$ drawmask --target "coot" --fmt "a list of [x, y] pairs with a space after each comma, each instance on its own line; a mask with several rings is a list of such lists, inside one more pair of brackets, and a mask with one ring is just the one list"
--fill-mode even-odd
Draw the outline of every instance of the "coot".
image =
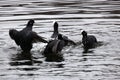
[[82, 36], [82, 41], [83, 45], [86, 50], [92, 48], [94, 48], [96, 45], [97, 41], [96, 37], [92, 35], [88, 35], [86, 31], [82, 30], [81, 32], [83, 37]]
[[60, 61], [64, 60], [63, 57], [63, 55], [61, 53], [62, 49], [66, 46], [66, 43], [61, 34], [59, 34], [58, 37], [58, 39], [56, 39], [49, 41], [43, 53], [43, 54], [46, 58], [46, 61]]
[[33, 23], [34, 25], [34, 20], [30, 19], [32, 20], [29, 20], [26, 26], [23, 30], [19, 31], [15, 30], [16, 29], [11, 29], [9, 30], [9, 34], [12, 40], [13, 39], [15, 41], [18, 46], [20, 46], [23, 51], [28, 52], [32, 49], [32, 43], [40, 41], [39, 42], [47, 43], [48, 42], [41, 37], [42, 36], [37, 35], [37, 33], [32, 31]]

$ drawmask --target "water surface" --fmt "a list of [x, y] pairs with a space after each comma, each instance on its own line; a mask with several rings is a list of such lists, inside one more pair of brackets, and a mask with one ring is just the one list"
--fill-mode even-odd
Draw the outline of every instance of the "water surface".
[[[0, 55], [0, 79], [3, 80], [120, 80], [120, 26], [120, 1], [118, 0], [0, 0]], [[65, 60], [61, 62], [46, 62], [44, 57], [45, 56], [41, 55], [41, 51], [43, 51], [46, 44], [40, 43], [34, 44], [33, 49], [32, 49], [30, 54], [27, 54], [21, 53], [21, 49], [15, 44], [13, 40], [11, 40], [8, 34], [9, 29], [14, 28], [18, 30], [20, 30], [25, 27], [26, 24], [29, 19], [35, 19], [36, 25], [34, 25], [34, 31], [35, 31], [40, 35], [44, 37], [49, 40], [50, 36], [52, 35], [53, 27], [53, 22], [54, 20], [58, 21], [60, 28], [59, 26], [60, 33], [61, 33], [70, 37], [69, 38], [73, 40], [78, 43], [82, 41], [81, 40], [82, 36], [81, 37], [80, 30], [82, 29], [86, 30], [89, 34], [95, 35], [97, 37], [98, 41], [102, 43], [102, 45], [94, 49], [92, 49], [87, 53], [83, 53], [83, 49], [81, 44], [76, 45], [78, 46], [73, 46], [65, 47], [62, 52]]]

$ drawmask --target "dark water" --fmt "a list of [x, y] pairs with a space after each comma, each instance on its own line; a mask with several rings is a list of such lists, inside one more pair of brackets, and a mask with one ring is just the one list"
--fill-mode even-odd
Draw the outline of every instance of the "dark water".
[[[0, 0], [0, 80], [120, 80], [120, 25], [120, 1], [118, 0]], [[66, 35], [71, 39], [77, 42], [81, 41], [82, 36], [80, 34], [80, 29], [84, 29], [85, 30], [90, 34], [92, 34], [96, 36], [98, 40], [103, 44], [95, 49], [91, 49], [89, 53], [83, 53], [83, 49], [81, 45], [66, 47], [62, 52], [64, 56], [65, 61], [61, 62], [46, 62], [44, 57], [41, 54], [41, 52], [44, 48], [46, 44], [41, 43], [35, 44], [31, 52], [31, 54], [32, 55], [28, 54], [21, 53], [21, 49], [17, 46], [16, 45], [13, 40], [11, 40], [8, 34], [8, 30], [11, 28], [16, 28], [17, 30], [21, 30], [25, 25], [29, 19], [35, 19], [35, 20], [37, 24], [34, 25], [34, 31], [35, 31], [40, 35], [46, 38], [47, 39], [49, 39], [52, 33], [53, 29], [53, 22], [54, 20], [58, 21], [60, 27], [60, 32]]]

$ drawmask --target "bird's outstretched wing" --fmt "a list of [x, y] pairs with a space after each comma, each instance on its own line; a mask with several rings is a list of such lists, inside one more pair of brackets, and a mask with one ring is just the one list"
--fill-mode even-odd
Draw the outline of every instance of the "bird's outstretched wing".
[[20, 41], [19, 37], [20, 39], [19, 35], [19, 31], [18, 31], [14, 29], [10, 29], [9, 32], [9, 36], [12, 37], [10, 38], [14, 40], [17, 45], [20, 45]]
[[36, 34], [38, 33], [35, 32], [31, 32], [30, 35], [32, 37], [33, 41], [32, 42], [34, 43], [39, 42], [48, 43], [48, 41], [47, 41], [44, 39], [42, 39], [44, 38]]
[[66, 41], [68, 41], [68, 43], [75, 45], [77, 44], [66, 36], [63, 36], [63, 39]]

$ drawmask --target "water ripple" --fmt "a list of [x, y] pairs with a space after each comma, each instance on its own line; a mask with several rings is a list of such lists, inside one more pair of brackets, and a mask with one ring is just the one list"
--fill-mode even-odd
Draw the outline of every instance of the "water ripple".
[[[117, 36], [120, 36], [120, 26], [119, 28], [120, 22], [120, 14], [119, 16], [120, 10], [119, 11], [120, 4], [119, 6], [120, 2], [119, 0], [80, 0], [82, 1], [76, 0], [33, 0], [23, 0], [25, 1], [17, 0], [0, 0], [0, 34], [1, 32], [0, 41], [0, 53], [1, 51], [0, 60], [0, 78], [3, 80], [18, 80], [16, 79], [23, 80], [33, 80], [33, 79], [37, 80], [41, 79], [42, 80], [81, 80], [79, 79], [86, 80], [119, 80], [120, 78], [120, 68], [119, 70], [120, 64], [119, 66], [120, 57], [119, 59], [120, 53], [120, 45], [120, 38]], [[63, 34], [68, 36], [68, 37], [73, 40], [78, 44], [75, 46], [68, 46], [63, 49], [62, 53], [64, 56], [65, 61], [61, 62], [46, 62], [44, 56], [42, 55], [42, 51], [43, 51], [46, 44], [40, 44], [42, 43], [34, 44], [32, 51], [30, 52], [32, 53], [22, 53], [20, 47], [19, 47], [15, 44], [13, 40], [11, 40], [8, 33], [9, 29], [14, 28], [18, 30], [20, 30], [25, 27], [26, 24], [29, 19], [35, 19], [36, 25], [35, 23], [33, 31], [34, 30], [35, 31], [40, 35], [44, 37], [49, 40], [53, 32], [53, 20], [58, 21], [59, 25], [59, 32]], [[83, 53], [84, 50], [81, 42], [82, 38], [80, 31], [82, 29], [86, 30], [89, 34], [95, 35], [99, 42], [98, 46], [94, 49], [90, 49], [87, 53]]]

